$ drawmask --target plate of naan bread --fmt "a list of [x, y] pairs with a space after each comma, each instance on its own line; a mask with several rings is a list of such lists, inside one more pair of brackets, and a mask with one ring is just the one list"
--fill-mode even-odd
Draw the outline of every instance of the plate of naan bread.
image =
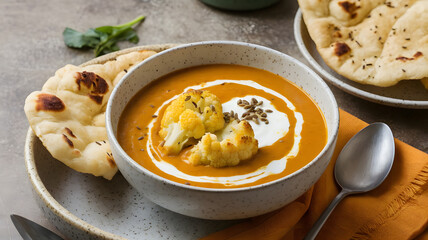
[[231, 225], [233, 221], [213, 221], [197, 219], [174, 213], [154, 204], [131, 187], [122, 175], [117, 173], [118, 169], [112, 157], [106, 131], [104, 118], [107, 102], [113, 89], [124, 75], [145, 59], [171, 47], [177, 46], [177, 44], [163, 44], [141, 46], [122, 50], [93, 59], [78, 66], [67, 65], [57, 70], [53, 76], [48, 79], [41, 90], [35, 91], [27, 97], [24, 109], [30, 125], [25, 142], [25, 160], [27, 172], [34, 189], [35, 199], [51, 223], [68, 239], [165, 239], [196, 239]]
[[294, 32], [297, 45], [304, 56], [315, 70], [329, 83], [355, 96], [374, 102], [390, 106], [419, 109], [428, 109], [428, 1], [424, 0], [414, 1], [407, 0], [403, 1], [339, 0], [323, 0], [319, 1], [299, 0], [300, 9], [296, 13], [294, 25]]

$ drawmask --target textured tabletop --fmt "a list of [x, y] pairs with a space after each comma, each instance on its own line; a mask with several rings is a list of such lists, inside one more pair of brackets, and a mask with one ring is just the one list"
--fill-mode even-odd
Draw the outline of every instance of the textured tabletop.
[[[40, 89], [46, 80], [54, 74], [55, 70], [69, 63], [77, 65], [91, 59], [93, 55], [91, 51], [82, 51], [70, 49], [65, 46], [62, 39], [62, 32], [66, 26], [82, 31], [90, 27], [105, 25], [114, 25], [127, 22], [140, 15], [147, 16], [146, 21], [138, 27], [139, 45], [166, 43], [182, 43], [206, 40], [232, 40], [249, 42], [266, 46], [288, 54], [307, 64], [296, 45], [293, 34], [293, 19], [298, 7], [297, 2], [285, 0], [267, 9], [249, 12], [231, 12], [218, 10], [207, 6], [196, 0], [123, 0], [119, 1], [105, 0], [76, 0], [72, 1], [58, 0], [1, 0], [0, 5], [0, 120], [0, 159], [1, 163], [0, 174], [0, 239], [21, 239], [8, 217], [12, 213], [23, 215], [53, 229], [33, 199], [32, 188], [25, 171], [24, 156], [24, 141], [28, 125], [23, 109], [25, 97], [31, 92]], [[331, 88], [341, 108], [369, 123], [380, 121], [386, 123], [391, 127], [395, 137], [423, 151], [428, 153], [428, 110], [415, 110], [387, 107], [356, 98], [332, 86]], [[119, 45], [123, 48], [135, 46], [129, 43]]]

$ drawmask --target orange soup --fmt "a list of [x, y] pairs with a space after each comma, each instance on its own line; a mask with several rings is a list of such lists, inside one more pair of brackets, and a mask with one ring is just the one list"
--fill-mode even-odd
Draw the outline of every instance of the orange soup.
[[[145, 87], [131, 99], [121, 116], [118, 126], [118, 140], [121, 146], [128, 155], [139, 164], [150, 171], [164, 178], [180, 183], [195, 186], [211, 188], [237, 188], [257, 185], [281, 178], [298, 170], [307, 164], [321, 152], [327, 141], [327, 130], [325, 120], [318, 106], [307, 94], [294, 84], [280, 76], [267, 71], [245, 66], [220, 64], [193, 67], [176, 71], [154, 81]], [[204, 165], [194, 165], [185, 159], [192, 146], [185, 148], [177, 155], [166, 155], [161, 153], [159, 147], [164, 140], [159, 134], [163, 115], [170, 102], [189, 89], [196, 89], [207, 90], [218, 97], [223, 107], [223, 112], [232, 111], [241, 119], [245, 109], [236, 103], [239, 101], [256, 99], [260, 107], [266, 112], [264, 121], [249, 121], [253, 129], [259, 145], [258, 152], [251, 158], [235, 166], [218, 168]]]

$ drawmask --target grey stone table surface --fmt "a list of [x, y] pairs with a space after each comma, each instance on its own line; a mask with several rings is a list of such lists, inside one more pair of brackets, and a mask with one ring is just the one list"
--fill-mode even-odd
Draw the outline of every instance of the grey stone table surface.
[[[138, 27], [139, 45], [166, 43], [182, 43], [206, 40], [232, 40], [250, 42], [266, 46], [288, 54], [306, 63], [295, 43], [293, 33], [293, 18], [298, 7], [296, 1], [283, 0], [271, 7], [261, 10], [246, 12], [237, 12], [223, 11], [209, 7], [196, 0], [123, 0], [119, 1], [107, 0], [75, 0], [71, 1], [59, 0], [1, 0], [0, 5], [0, 120], [0, 159], [1, 163], [0, 174], [0, 239], [21, 239], [10, 220], [9, 215], [13, 213], [25, 216], [53, 229], [51, 224], [46, 219], [33, 198], [24, 163], [24, 140], [29, 125], [23, 111], [24, 100], [30, 92], [40, 89], [46, 80], [59, 68], [68, 63], [79, 64], [89, 60], [93, 57], [91, 52], [70, 49], [65, 46], [62, 39], [62, 32], [66, 26], [82, 31], [90, 27], [105, 25], [113, 25], [126, 22], [142, 14], [148, 17], [146, 21]], [[357, 98], [331, 86], [333, 92], [341, 108], [369, 123], [379, 121], [387, 123], [392, 129], [395, 137], [423, 151], [428, 153], [428, 110], [416, 110], [395, 108], [380, 105]], [[129, 43], [119, 45], [123, 48], [135, 46]]]

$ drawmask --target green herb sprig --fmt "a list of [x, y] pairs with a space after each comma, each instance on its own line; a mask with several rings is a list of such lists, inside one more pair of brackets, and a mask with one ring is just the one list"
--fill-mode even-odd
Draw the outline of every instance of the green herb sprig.
[[132, 27], [137, 24], [143, 21], [146, 18], [143, 16], [139, 16], [139, 17], [127, 23], [121, 25], [113, 26], [103, 26], [95, 28], [89, 28], [86, 32], [82, 33], [73, 29], [67, 27], [63, 32], [63, 38], [65, 43], [68, 47], [81, 49], [88, 48], [94, 49], [94, 53], [96, 57], [102, 55], [115, 51], [119, 50], [119, 47], [117, 46], [117, 42], [122, 41], [128, 41], [132, 43], [139, 43], [139, 38], [136, 32]]

